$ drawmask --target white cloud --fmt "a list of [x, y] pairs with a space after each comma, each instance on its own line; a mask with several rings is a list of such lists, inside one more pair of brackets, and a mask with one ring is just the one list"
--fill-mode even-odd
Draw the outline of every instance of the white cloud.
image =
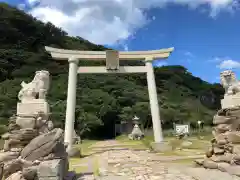
[[209, 60], [207, 60], [207, 62], [214, 63], [218, 63], [224, 60], [225, 59], [231, 59], [229, 58], [223, 58], [215, 57]]
[[154, 68], [155, 67], [159, 67], [166, 66], [168, 65], [167, 62], [166, 62], [162, 60], [155, 60], [153, 63]]
[[223, 60], [217, 67], [221, 69], [231, 69], [240, 68], [240, 62], [233, 60], [229, 59], [227, 60]]
[[26, 8], [26, 4], [21, 3], [20, 5], [19, 3], [17, 7], [21, 10], [24, 10]]
[[191, 52], [188, 51], [184, 52], [184, 54], [185, 56], [193, 58], [194, 56]]
[[148, 22], [157, 19], [154, 16], [149, 18], [145, 13], [148, 9], [153, 7], [158, 8], [162, 8], [169, 3], [175, 3], [189, 6], [191, 8], [195, 8], [201, 5], [209, 5], [210, 8], [209, 13], [211, 17], [215, 16], [222, 10], [232, 10], [237, 7], [237, 0], [28, 0], [28, 6], [32, 6], [31, 10], [28, 12], [35, 17], [45, 22], [49, 21], [69, 33], [69, 35], [82, 37], [92, 42], [99, 44], [105, 44], [112, 45], [120, 41], [126, 40], [140, 28], [146, 25]]

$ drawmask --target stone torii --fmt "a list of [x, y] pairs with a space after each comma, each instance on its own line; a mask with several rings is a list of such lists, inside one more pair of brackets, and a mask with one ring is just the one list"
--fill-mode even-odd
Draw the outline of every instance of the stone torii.
[[[57, 60], [68, 60], [69, 64], [68, 87], [67, 100], [64, 141], [68, 144], [68, 150], [72, 149], [75, 116], [76, 96], [77, 74], [90, 73], [90, 74], [95, 73], [146, 73], [147, 77], [148, 90], [149, 96], [152, 119], [154, 135], [154, 139], [155, 143], [161, 143], [163, 140], [162, 130], [160, 116], [159, 107], [156, 88], [155, 77], [152, 62], [156, 59], [165, 59], [169, 57], [172, 52], [173, 52], [174, 48], [146, 51], [133, 51], [125, 52], [127, 51], [119, 52], [114, 50], [100, 51], [86, 51], [70, 50], [60, 49], [49, 47], [45, 47], [46, 51], [50, 53], [52, 57]], [[85, 67], [78, 67], [79, 60], [85, 60], [106, 61], [106, 66], [92, 67], [91, 66]], [[145, 61], [145, 66], [119, 66], [119, 60], [141, 60]]]

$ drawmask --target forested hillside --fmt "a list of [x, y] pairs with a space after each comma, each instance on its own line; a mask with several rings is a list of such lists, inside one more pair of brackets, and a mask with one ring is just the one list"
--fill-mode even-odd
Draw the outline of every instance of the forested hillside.
[[[0, 118], [0, 124], [6, 124], [9, 117], [16, 112], [17, 96], [20, 86], [21, 81], [28, 81], [32, 79], [36, 70], [48, 70], [51, 74], [51, 87], [48, 98], [51, 105], [52, 117], [56, 125], [63, 127], [65, 114], [66, 103], [67, 83], [68, 63], [55, 61], [44, 51], [44, 46], [50, 46], [60, 48], [86, 50], [105, 50], [106, 48], [102, 46], [93, 44], [79, 37], [70, 37], [62, 30], [49, 23], [45, 24], [39, 21], [19, 10], [4, 3], [0, 3]], [[111, 133], [113, 129], [112, 125], [117, 121], [126, 120], [131, 120], [135, 114], [140, 117], [145, 127], [151, 127], [151, 117], [149, 107], [146, 77], [142, 74], [108, 75], [85, 75], [81, 74], [78, 78], [76, 118], [76, 129], [88, 137], [90, 131], [95, 135], [103, 134], [103, 127]], [[161, 113], [164, 128], [171, 128], [173, 122], [190, 122], [194, 126], [197, 120], [203, 120], [205, 124], [210, 125], [212, 120], [212, 116], [220, 106], [219, 101], [223, 93], [222, 87], [218, 84], [209, 84], [196, 77], [192, 76], [188, 70], [181, 66], [165, 66], [167, 67], [155, 68], [155, 73]], [[85, 62], [80, 62], [80, 64], [88, 64]]]

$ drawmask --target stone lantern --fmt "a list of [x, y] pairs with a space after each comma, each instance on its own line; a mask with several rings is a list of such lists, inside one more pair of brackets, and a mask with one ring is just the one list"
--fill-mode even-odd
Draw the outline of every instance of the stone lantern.
[[139, 118], [136, 116], [134, 116], [133, 120], [132, 118], [134, 125], [132, 132], [128, 135], [129, 139], [134, 140], [141, 140], [144, 136], [144, 134], [141, 130], [139, 126], [140, 124]]

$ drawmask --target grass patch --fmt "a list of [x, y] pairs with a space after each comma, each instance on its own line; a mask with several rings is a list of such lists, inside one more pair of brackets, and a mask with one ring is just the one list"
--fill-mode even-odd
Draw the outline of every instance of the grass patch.
[[75, 171], [76, 173], [80, 173], [88, 170], [88, 167], [86, 166], [73, 166], [76, 165], [81, 164], [83, 162], [82, 159], [78, 158], [70, 158], [69, 161], [69, 170], [71, 171]]
[[98, 176], [100, 176], [99, 166], [98, 159], [96, 158], [94, 158], [93, 167], [93, 172], [95, 177]]
[[[89, 159], [79, 158], [70, 158], [69, 161], [69, 170], [71, 171], [75, 171], [76, 173], [80, 173], [85, 172], [89, 170], [88, 163]], [[97, 142], [98, 141], [90, 140], [84, 140], [83, 139], [82, 144], [74, 145], [77, 147], [81, 150], [81, 154], [82, 156], [86, 156], [91, 154], [91, 147], [89, 147]]]
[[91, 154], [91, 145], [95, 144], [97, 141], [95, 140], [83, 140], [81, 144], [75, 145], [77, 147], [81, 150], [81, 155], [86, 156]]

